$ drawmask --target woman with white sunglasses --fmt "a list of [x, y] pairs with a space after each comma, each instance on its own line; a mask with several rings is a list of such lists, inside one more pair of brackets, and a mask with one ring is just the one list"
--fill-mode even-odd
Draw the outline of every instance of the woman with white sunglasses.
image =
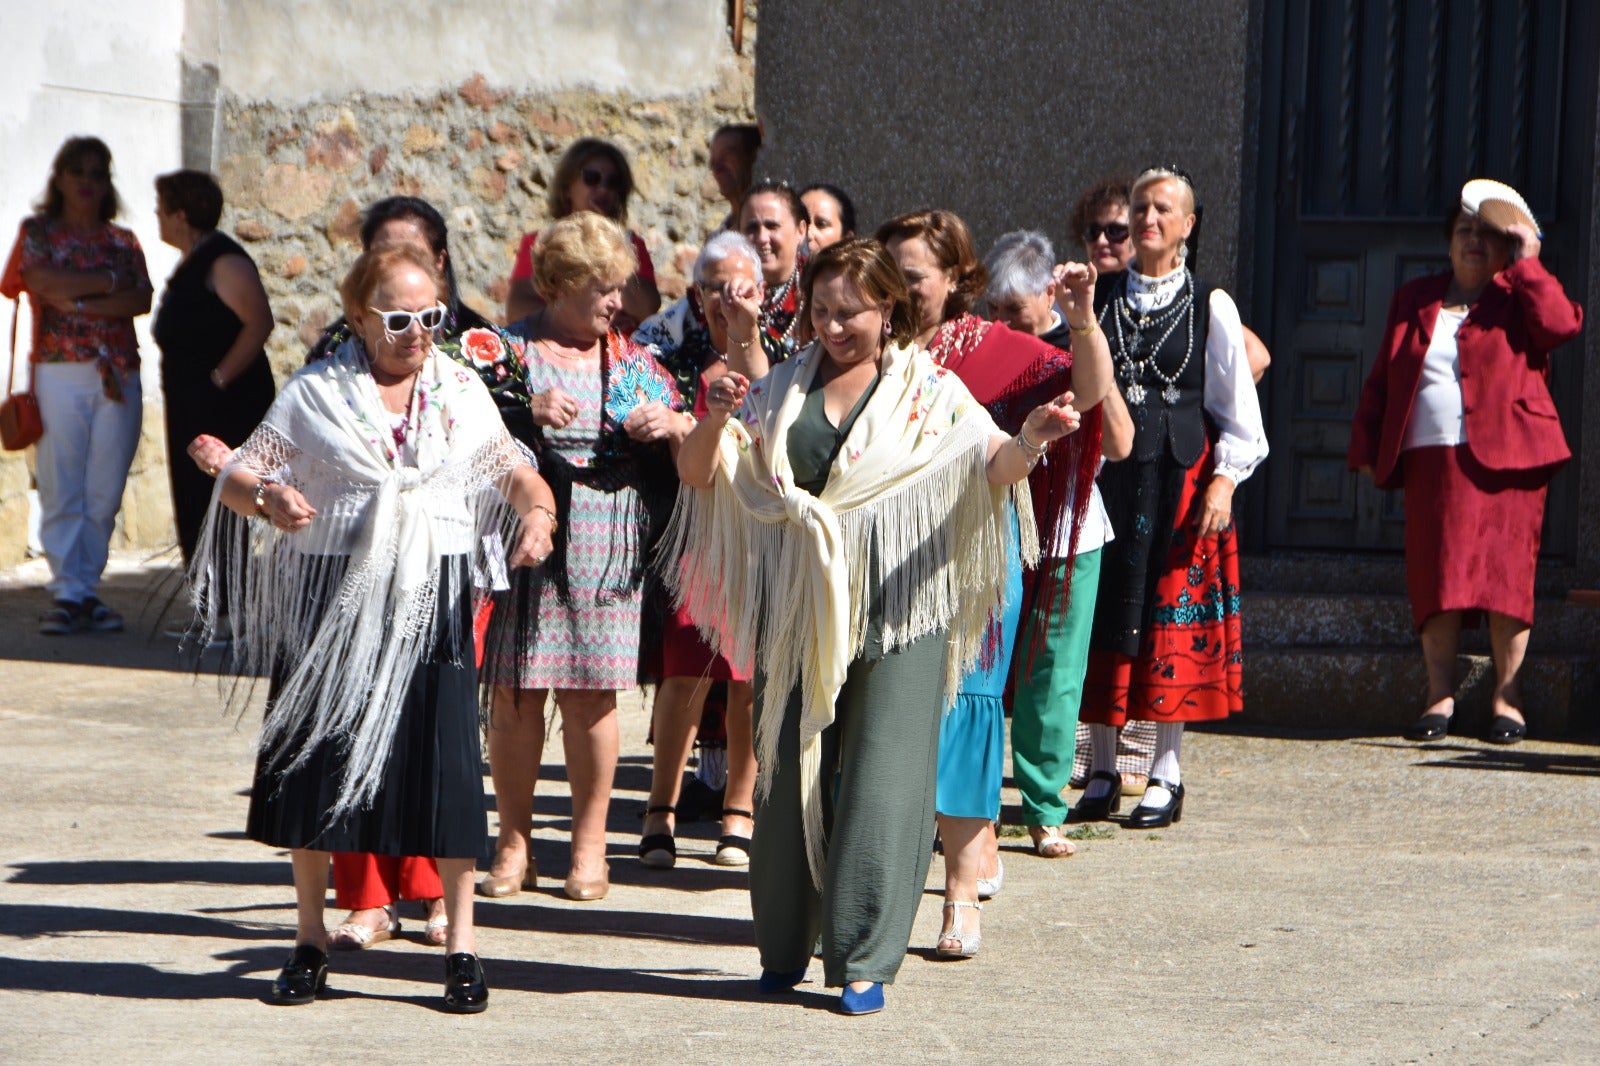
[[[629, 200], [635, 187], [627, 157], [612, 143], [596, 138], [582, 138], [570, 145], [558, 161], [548, 185], [546, 204], [550, 221], [556, 221], [580, 211], [591, 211], [626, 226]], [[659, 310], [661, 302], [652, 261], [644, 241], [631, 229], [626, 232], [637, 260], [637, 269], [624, 285], [622, 307], [612, 326], [626, 338], [639, 324]], [[506, 309], [506, 323], [515, 323], [539, 310], [544, 304], [533, 282], [532, 251], [538, 236], [537, 229], [522, 236], [509, 281]]]
[[497, 415], [493, 398], [479, 377], [441, 352], [432, 337], [445, 319], [442, 277], [428, 252], [406, 243], [365, 252], [340, 288], [354, 336], [289, 380], [262, 423], [222, 468], [190, 575], [207, 640], [225, 611], [235, 625], [232, 669], [241, 679], [268, 676], [270, 684], [247, 823], [250, 838], [291, 851], [297, 902], [296, 947], [271, 988], [279, 1004], [308, 1004], [324, 991], [328, 967], [324, 909], [331, 851], [431, 857], [438, 865], [447, 912], [445, 1009], [466, 1014], [484, 1010], [489, 992], [476, 953], [472, 908], [474, 865], [486, 831], [473, 645], [474, 580], [503, 553], [510, 566], [539, 566], [550, 553], [556, 521], [554, 495]]

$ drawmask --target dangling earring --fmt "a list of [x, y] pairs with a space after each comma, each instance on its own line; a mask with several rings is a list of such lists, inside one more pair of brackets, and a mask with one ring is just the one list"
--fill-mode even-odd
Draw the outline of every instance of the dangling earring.
[[883, 335], [886, 339], [891, 336], [893, 331], [892, 323], [890, 320], [886, 319], [883, 326]]

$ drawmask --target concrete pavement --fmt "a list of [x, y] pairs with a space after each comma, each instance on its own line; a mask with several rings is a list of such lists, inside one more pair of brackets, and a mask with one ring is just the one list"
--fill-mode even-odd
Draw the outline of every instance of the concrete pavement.
[[1600, 1062], [1600, 746], [1535, 742], [1494, 750], [1468, 737], [1420, 747], [1385, 736], [1255, 736], [1193, 731], [1185, 743], [1186, 820], [1155, 834], [1099, 826], [1071, 860], [1043, 861], [1007, 837], [1005, 890], [983, 913], [984, 948], [971, 962], [933, 962], [942, 871], [936, 859], [908, 958], [880, 1016], [837, 1017], [817, 964], [797, 997], [759, 998], [744, 874], [709, 865], [715, 826], [693, 826], [674, 872], [645, 871], [633, 857], [648, 776], [645, 709], [636, 694], [623, 704], [623, 758], [611, 822], [613, 891], [605, 901], [581, 905], [559, 896], [568, 812], [557, 744], [549, 748], [537, 812], [539, 891], [479, 905], [480, 945], [493, 990], [489, 1012], [464, 1019], [440, 1011], [441, 951], [421, 944], [421, 920], [408, 909], [401, 940], [334, 958], [333, 996], [308, 1008], [272, 1008], [261, 998], [287, 951], [293, 928], [289, 865], [281, 854], [242, 838], [253, 724], [222, 717], [215, 678], [196, 677], [153, 630], [173, 572], [122, 558], [105, 597], [137, 623], [124, 635], [37, 636], [33, 619], [46, 605], [37, 563], [0, 578], [0, 1062], [228, 1062], [726, 1062], [1533, 1063]]

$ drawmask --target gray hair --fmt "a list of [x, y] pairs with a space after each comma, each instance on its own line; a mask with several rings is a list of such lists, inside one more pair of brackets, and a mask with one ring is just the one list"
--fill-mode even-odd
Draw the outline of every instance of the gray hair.
[[702, 248], [694, 264], [693, 275], [696, 286], [704, 284], [704, 275], [711, 266], [732, 256], [742, 256], [752, 269], [754, 278], [759, 281], [762, 277], [760, 257], [753, 244], [743, 234], [723, 229], [711, 237]]
[[1003, 235], [995, 243], [985, 260], [990, 279], [984, 295], [991, 301], [1038, 295], [1045, 291], [1052, 282], [1055, 259], [1052, 242], [1041, 232], [1030, 230], [1017, 230]]

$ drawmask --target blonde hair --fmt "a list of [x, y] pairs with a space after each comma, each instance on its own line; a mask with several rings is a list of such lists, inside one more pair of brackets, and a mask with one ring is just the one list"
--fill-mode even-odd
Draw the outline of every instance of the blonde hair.
[[438, 294], [446, 293], [444, 281], [427, 251], [414, 244], [383, 245], [367, 251], [357, 258], [339, 288], [346, 320], [353, 326], [366, 316], [374, 292], [381, 282], [402, 266], [417, 267], [434, 285]]
[[626, 233], [618, 223], [595, 213], [585, 211], [570, 215], [553, 223], [541, 232], [531, 252], [533, 285], [542, 299], [549, 304], [563, 294], [593, 281], [607, 281], [631, 277], [637, 270], [637, 259]]

